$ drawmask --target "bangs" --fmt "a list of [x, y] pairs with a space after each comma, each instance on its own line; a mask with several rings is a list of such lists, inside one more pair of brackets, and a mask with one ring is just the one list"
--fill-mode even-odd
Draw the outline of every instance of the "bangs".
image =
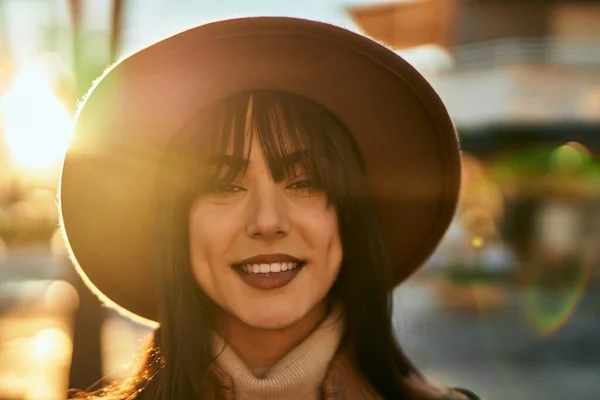
[[346, 172], [362, 168], [359, 156], [349, 135], [333, 115], [323, 107], [305, 98], [288, 93], [265, 91], [241, 93], [216, 105], [212, 110], [208, 110], [209, 119], [203, 128], [212, 133], [204, 137], [204, 149], [209, 152], [203, 158], [208, 157], [210, 166], [205, 172], [203, 181], [231, 182], [243, 176], [247, 167], [252, 141], [258, 140], [266, 161], [271, 178], [277, 183], [293, 178], [300, 169], [312, 182], [319, 189], [325, 192], [330, 199], [340, 196], [345, 191], [340, 185]]

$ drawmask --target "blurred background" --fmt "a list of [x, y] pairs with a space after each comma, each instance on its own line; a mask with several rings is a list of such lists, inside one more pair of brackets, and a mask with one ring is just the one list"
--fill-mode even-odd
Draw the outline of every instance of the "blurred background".
[[470, 388], [486, 399], [600, 400], [600, 273], [598, 248], [600, 243], [600, 0], [423, 0], [401, 1], [353, 0], [0, 0], [0, 400], [64, 400], [67, 387], [86, 388], [98, 381], [108, 381], [126, 376], [149, 330], [102, 308], [83, 285], [65, 256], [63, 239], [57, 232], [56, 192], [61, 156], [69, 143], [75, 107], [95, 79], [112, 62], [157, 40], [200, 23], [236, 16], [279, 15], [309, 18], [339, 25], [384, 43], [406, 59], [430, 81], [447, 104], [456, 124], [463, 148], [464, 183], [457, 215], [438, 250], [420, 271], [394, 293], [398, 337], [418, 366], [438, 382]]

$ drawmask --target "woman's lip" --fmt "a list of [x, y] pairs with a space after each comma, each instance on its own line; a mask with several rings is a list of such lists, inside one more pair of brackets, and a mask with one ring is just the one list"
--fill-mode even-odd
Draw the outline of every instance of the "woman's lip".
[[264, 290], [270, 290], [279, 288], [287, 285], [295, 278], [303, 267], [303, 265], [290, 270], [273, 273], [248, 273], [238, 268], [233, 268], [245, 283], [257, 289]]
[[234, 265], [259, 264], [284, 263], [290, 262], [295, 263], [301, 263], [304, 261], [290, 255], [282, 253], [276, 253], [272, 254], [262, 254], [251, 257], [240, 261], [235, 263]]

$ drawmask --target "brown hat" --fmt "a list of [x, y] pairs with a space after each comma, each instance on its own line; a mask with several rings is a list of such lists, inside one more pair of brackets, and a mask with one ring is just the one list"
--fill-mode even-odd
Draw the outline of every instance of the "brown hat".
[[119, 62], [97, 81], [79, 111], [73, 142], [64, 159], [61, 181], [62, 222], [77, 269], [89, 285], [103, 300], [119, 309], [150, 320], [157, 320], [155, 280], [152, 270], [153, 229], [152, 200], [158, 195], [155, 179], [160, 157], [170, 139], [198, 109], [245, 90], [279, 90], [306, 97], [328, 108], [351, 133], [365, 161], [367, 182], [374, 196], [383, 236], [387, 243], [396, 273], [394, 287], [419, 267], [433, 251], [452, 219], [458, 196], [460, 176], [460, 156], [455, 130], [443, 104], [425, 79], [411, 66], [390, 50], [362, 36], [332, 25], [293, 18], [258, 17], [221, 21], [194, 28], [157, 43]]

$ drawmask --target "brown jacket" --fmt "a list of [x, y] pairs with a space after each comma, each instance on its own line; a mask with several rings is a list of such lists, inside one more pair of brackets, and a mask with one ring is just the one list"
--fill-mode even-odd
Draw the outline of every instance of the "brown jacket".
[[[383, 400], [370, 385], [360, 374], [349, 359], [343, 352], [339, 352], [331, 361], [322, 386], [322, 400]], [[234, 384], [232, 379], [214, 363], [210, 367], [211, 373], [206, 390], [209, 399], [220, 400], [235, 400], [234, 393]], [[459, 390], [443, 390], [424, 382], [420, 378], [409, 379], [409, 384], [418, 392], [433, 400], [479, 400], [468, 392]]]

